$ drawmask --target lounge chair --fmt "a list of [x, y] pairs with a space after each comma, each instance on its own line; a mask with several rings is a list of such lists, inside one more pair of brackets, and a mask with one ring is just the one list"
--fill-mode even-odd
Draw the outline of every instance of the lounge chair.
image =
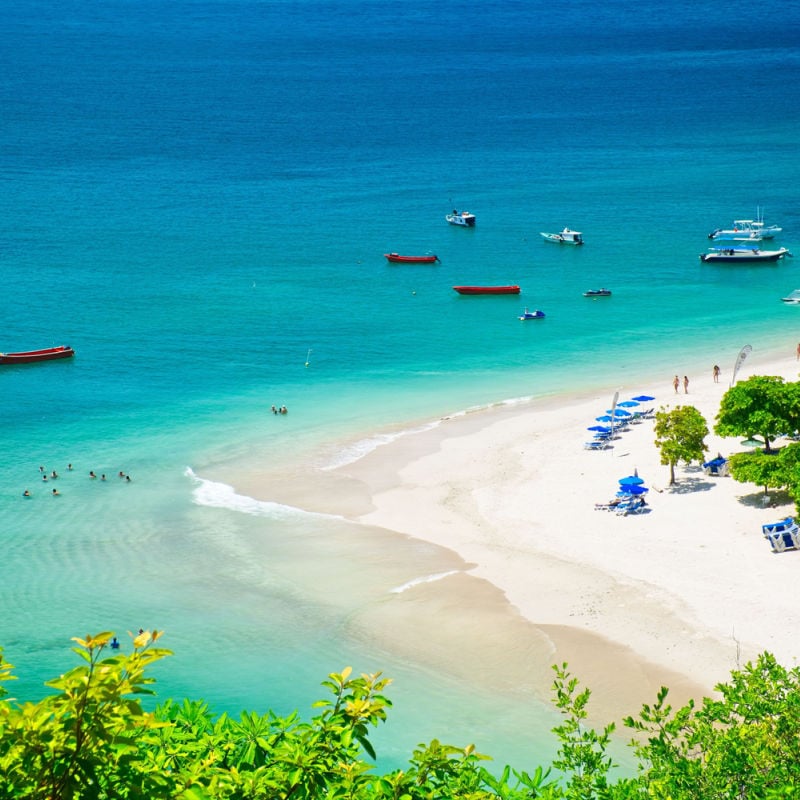
[[762, 525], [762, 532], [765, 538], [769, 541], [772, 551], [777, 553], [795, 549], [800, 549], [800, 526], [798, 526], [793, 517], [788, 517], [781, 521]]
[[627, 502], [620, 499], [614, 499], [607, 503], [595, 503], [594, 508], [596, 510], [614, 510], [623, 502]]
[[640, 497], [630, 499], [620, 502], [614, 509], [617, 515], [627, 516], [629, 514], [635, 514], [642, 513], [646, 507], [646, 503], [644, 499]]
[[719, 456], [703, 464], [704, 471], [707, 475], [723, 477], [729, 475], [729, 466], [726, 458]]
[[584, 449], [589, 450], [604, 450], [613, 447], [605, 440], [595, 440], [590, 442], [585, 442]]

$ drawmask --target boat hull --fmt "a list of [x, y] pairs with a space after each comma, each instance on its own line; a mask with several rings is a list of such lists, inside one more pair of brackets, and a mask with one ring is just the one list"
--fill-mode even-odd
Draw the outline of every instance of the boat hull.
[[74, 356], [74, 350], [66, 345], [38, 350], [10, 353], [0, 353], [0, 365], [7, 365], [33, 363], [68, 358]]
[[602, 290], [590, 290], [583, 293], [583, 297], [610, 297], [612, 293], [611, 290], [600, 289]]
[[401, 255], [397, 253], [388, 253], [383, 256], [391, 263], [434, 263], [439, 261], [438, 256], [434, 255], [415, 256], [405, 255]]
[[506, 286], [454, 286], [453, 289], [460, 294], [465, 295], [489, 295], [516, 294], [520, 294], [520, 286], [516, 285], [510, 285]]

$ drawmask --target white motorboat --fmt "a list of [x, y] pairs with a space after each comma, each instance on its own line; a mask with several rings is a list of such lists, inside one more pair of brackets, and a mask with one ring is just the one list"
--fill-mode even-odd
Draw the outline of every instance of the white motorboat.
[[540, 235], [547, 241], [563, 244], [564, 243], [576, 245], [583, 245], [582, 233], [565, 227], [560, 233], [550, 233], [540, 232]]
[[793, 290], [788, 296], [781, 298], [782, 302], [789, 304], [795, 304], [800, 305], [800, 289]]
[[475, 215], [467, 211], [459, 211], [454, 209], [452, 213], [446, 215], [446, 221], [453, 225], [468, 227], [474, 227], [476, 223], [476, 219]]
[[771, 239], [782, 232], [782, 228], [774, 225], [766, 226], [760, 209], [757, 209], [757, 218], [734, 220], [732, 229], [717, 229], [709, 234], [709, 238], [715, 240], [748, 241], [759, 241], [763, 239]]
[[723, 248], [711, 248], [709, 252], [700, 255], [700, 260], [704, 262], [739, 262], [743, 263], [750, 262], [776, 262], [786, 256], [793, 255], [785, 248], [772, 251], [761, 250], [757, 247], [750, 248], [744, 247], [727, 247]]

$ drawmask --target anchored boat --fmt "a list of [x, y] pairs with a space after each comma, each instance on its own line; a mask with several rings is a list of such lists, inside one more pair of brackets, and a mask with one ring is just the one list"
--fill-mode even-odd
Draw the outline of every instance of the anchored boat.
[[711, 248], [709, 252], [700, 255], [700, 260], [706, 262], [725, 262], [730, 263], [739, 262], [743, 263], [748, 262], [775, 262], [787, 255], [793, 255], [785, 248], [781, 248], [773, 251], [761, 250], [757, 247], [751, 248], [740, 248], [730, 247], [728, 248]]
[[476, 223], [476, 219], [475, 215], [467, 211], [459, 211], [455, 208], [452, 213], [446, 215], [446, 221], [452, 225], [468, 227], [474, 227]]
[[433, 263], [441, 261], [435, 254], [431, 254], [419, 256], [409, 255], [402, 255], [393, 252], [393, 253], [384, 254], [384, 257], [391, 263]]
[[68, 346], [58, 346], [37, 350], [8, 353], [0, 353], [0, 365], [8, 365], [30, 363], [68, 358], [74, 356], [74, 349]]
[[540, 234], [546, 241], [564, 244], [583, 245], [582, 233], [565, 227], [560, 233], [549, 233], [541, 232]]
[[520, 286], [516, 285], [508, 285], [506, 286], [454, 286], [453, 289], [460, 294], [465, 295], [487, 295], [510, 294], [520, 294]]

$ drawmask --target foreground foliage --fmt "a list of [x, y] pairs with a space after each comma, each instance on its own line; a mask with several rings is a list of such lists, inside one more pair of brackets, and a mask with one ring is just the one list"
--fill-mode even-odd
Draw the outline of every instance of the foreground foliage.
[[[671, 800], [742, 798], [800, 798], [800, 761], [795, 757], [800, 734], [800, 672], [783, 668], [767, 653], [732, 674], [730, 682], [717, 686], [718, 697], [673, 710], [667, 703], [668, 689], [662, 688], [655, 702], [623, 722], [635, 737], [631, 744], [639, 764], [636, 776], [611, 779], [614, 765], [607, 751], [615, 727], [612, 722], [599, 732], [586, 725], [589, 690], [580, 688], [565, 666], [555, 667], [554, 700], [564, 719], [554, 730], [560, 747], [552, 766], [489, 771], [473, 746], [455, 747], [435, 740], [414, 750], [405, 769], [377, 775], [369, 731], [385, 720], [391, 703], [383, 693], [390, 681], [379, 674], [354, 677], [349, 667], [322, 682], [329, 696], [314, 705], [320, 711], [307, 723], [295, 713], [284, 717], [243, 712], [238, 719], [214, 715], [203, 701], [168, 701], [153, 712], [144, 711], [137, 696], [153, 694], [146, 668], [170, 653], [154, 646], [160, 634], [145, 632], [133, 638], [133, 652], [127, 655], [109, 649], [113, 634], [105, 633], [74, 640], [81, 665], [47, 684], [57, 692], [36, 703], [18, 703], [0, 686], [0, 798], [64, 800], [75, 798], [162, 798], [242, 800], [304, 798], [326, 800], [431, 800], [441, 798], [524, 800], [663, 798]], [[11, 667], [0, 655], [0, 682], [13, 679]]]

